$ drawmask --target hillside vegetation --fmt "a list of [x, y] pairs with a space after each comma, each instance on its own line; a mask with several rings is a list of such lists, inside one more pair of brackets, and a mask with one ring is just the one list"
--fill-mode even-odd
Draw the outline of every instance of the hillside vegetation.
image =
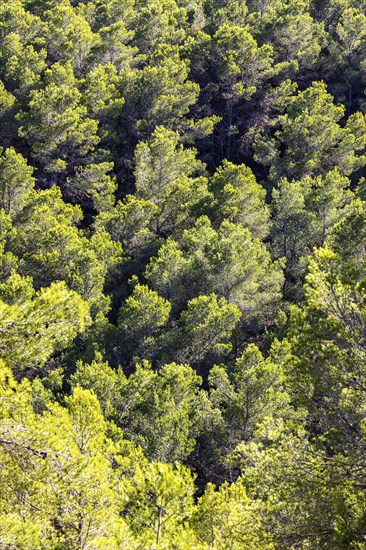
[[366, 21], [366, 1], [349, 0], [0, 0], [0, 549], [8, 550], [366, 550]]

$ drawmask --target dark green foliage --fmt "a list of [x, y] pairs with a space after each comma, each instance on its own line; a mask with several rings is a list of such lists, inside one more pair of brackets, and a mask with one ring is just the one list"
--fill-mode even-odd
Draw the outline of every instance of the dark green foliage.
[[366, 117], [366, 1], [347, 0], [0, 0], [0, 547], [9, 550], [100, 550], [360, 550], [366, 547], [365, 481], [366, 431]]

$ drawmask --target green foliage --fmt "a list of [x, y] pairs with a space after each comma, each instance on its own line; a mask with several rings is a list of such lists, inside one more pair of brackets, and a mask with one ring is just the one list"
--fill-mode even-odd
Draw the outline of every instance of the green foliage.
[[1, 301], [1, 354], [5, 361], [17, 371], [22, 371], [42, 367], [53, 353], [61, 351], [70, 344], [78, 333], [83, 332], [90, 322], [88, 305], [75, 292], [68, 290], [65, 283], [55, 283], [48, 288], [42, 289], [31, 298], [11, 306]]
[[259, 48], [255, 40], [246, 29], [239, 27], [225, 24], [220, 27], [213, 37], [213, 44], [215, 55], [218, 65], [217, 69], [218, 73], [218, 81], [221, 86], [224, 97], [229, 103], [235, 104], [239, 98], [249, 99], [256, 90], [256, 87], [271, 75], [273, 49], [269, 46], [265, 45]]
[[[0, 530], [2, 545], [14, 544], [20, 548], [26, 548], [33, 543], [40, 548], [80, 548], [80, 544], [96, 548], [134, 548], [133, 538], [126, 524], [120, 517], [119, 491], [115, 490], [118, 483], [118, 477], [126, 466], [139, 458], [134, 450], [112, 441], [106, 434], [106, 424], [102, 416], [97, 399], [90, 391], [77, 388], [66, 401], [66, 408], [53, 404], [41, 415], [35, 414], [32, 409], [29, 383], [16, 384], [8, 371], [1, 370], [1, 378], [0, 459], [3, 467], [0, 475], [1, 493], [0, 507], [2, 520]], [[116, 466], [113, 471], [109, 459], [113, 455]]]
[[286, 2], [261, 0], [260, 2], [248, 2], [251, 12], [249, 18], [253, 33], [260, 41], [267, 41], [272, 45], [278, 61], [282, 63], [290, 63], [293, 69], [299, 70], [311, 69], [318, 60], [325, 40], [325, 35], [323, 27], [323, 21], [316, 23], [308, 11], [310, 2], [306, 0], [301, 2], [292, 0]]
[[269, 359], [265, 360], [256, 346], [250, 344], [241, 357], [237, 359], [234, 367], [229, 370], [222, 366], [217, 366], [212, 369], [209, 376], [209, 382], [211, 387], [210, 398], [214, 406], [222, 410], [227, 427], [226, 432], [229, 437], [229, 441], [225, 442], [225, 449], [233, 449], [242, 441], [247, 442], [253, 439], [257, 431], [264, 423], [275, 423], [291, 415], [289, 404], [289, 397], [284, 389], [285, 381], [284, 374], [280, 366]]
[[183, 466], [178, 464], [174, 467], [168, 464], [151, 462], [147, 468], [137, 473], [132, 491], [128, 494], [127, 506], [128, 510], [127, 521], [131, 526], [143, 548], [149, 549], [160, 548], [167, 550], [171, 548], [189, 549], [194, 541], [193, 533], [187, 530], [186, 521], [192, 511], [194, 487], [192, 474]]
[[211, 196], [207, 188], [207, 179], [198, 175], [203, 173], [204, 168], [201, 162], [196, 159], [197, 152], [192, 149], [184, 149], [182, 145], [178, 145], [179, 139], [178, 134], [159, 126], [154, 131], [148, 143], [138, 143], [135, 152], [135, 158], [136, 198], [143, 200], [148, 200], [154, 203], [159, 209], [158, 213], [152, 221], [152, 226], [156, 234], [166, 236], [180, 228], [188, 225], [193, 218], [195, 210], [202, 203], [209, 200]]
[[120, 309], [118, 319], [118, 333], [122, 341], [125, 348], [125, 354], [129, 351], [135, 357], [139, 359], [149, 359], [153, 356], [156, 345], [156, 338], [161, 332], [168, 321], [171, 309], [171, 305], [168, 301], [161, 297], [154, 291], [150, 290], [148, 286], [136, 284], [132, 294], [124, 303]]
[[135, 135], [138, 139], [143, 139], [151, 134], [157, 126], [164, 126], [169, 129], [185, 131], [184, 129], [189, 123], [186, 118], [190, 107], [196, 103], [199, 93], [199, 86], [188, 79], [189, 63], [187, 59], [181, 59], [177, 46], [164, 45], [154, 53], [150, 64], [139, 70], [134, 70], [125, 74], [123, 92], [126, 99], [125, 110], [126, 123], [132, 124]]
[[208, 356], [212, 355], [219, 358], [228, 354], [231, 349], [230, 338], [241, 316], [241, 313], [237, 306], [228, 302], [225, 298], [219, 298], [213, 293], [208, 296], [199, 296], [189, 301], [187, 305], [187, 309], [182, 312], [181, 321], [183, 325], [182, 329], [178, 333], [178, 357], [180, 361], [189, 362], [199, 362], [204, 360]]
[[85, 299], [89, 301], [94, 310], [105, 309], [108, 305], [108, 301], [103, 294], [103, 288], [108, 272], [120, 262], [121, 249], [118, 243], [113, 242], [105, 231], [96, 232], [89, 240], [74, 226], [81, 218], [81, 209], [63, 203], [59, 189], [55, 187], [48, 191], [42, 191], [33, 195], [33, 199], [18, 219], [16, 235], [12, 243], [11, 248], [21, 259], [19, 268], [22, 275], [33, 275], [34, 284], [37, 288], [49, 285], [53, 281], [64, 280], [69, 287], [77, 292]]
[[249, 549], [265, 548], [270, 549], [274, 547], [261, 524], [258, 507], [248, 497], [243, 484], [240, 480], [230, 485], [225, 483], [218, 491], [213, 484], [208, 484], [205, 492], [199, 501], [193, 519], [193, 525], [200, 541], [206, 543], [212, 550], [224, 550], [230, 546], [234, 550], [239, 550], [244, 547]]
[[299, 290], [299, 284], [307, 262], [307, 258], [315, 247], [323, 246], [327, 237], [338, 222], [348, 214], [353, 196], [352, 192], [348, 189], [349, 180], [339, 174], [338, 170], [334, 170], [323, 177], [312, 178], [306, 177], [299, 181], [290, 181], [282, 179], [272, 193], [272, 206], [274, 217], [274, 221], [272, 229], [272, 245], [274, 253], [278, 256], [286, 258], [285, 272], [287, 281], [285, 291], [288, 297], [294, 297]]
[[0, 0], [0, 547], [7, 550], [114, 549], [119, 550], [360, 549], [365, 547], [366, 323], [365, 95], [366, 1], [345, 0]]
[[156, 240], [156, 236], [153, 231], [153, 221], [157, 216], [159, 212], [158, 206], [149, 200], [138, 199], [133, 195], [129, 195], [122, 201], [118, 201], [115, 207], [107, 212], [102, 212], [95, 220], [95, 226], [98, 232], [103, 227], [110, 234], [113, 240], [122, 243], [123, 249], [127, 254], [133, 257], [143, 254], [145, 250], [151, 248]]
[[127, 378], [121, 370], [115, 371], [98, 355], [90, 365], [79, 362], [75, 373], [71, 378], [73, 386], [79, 385], [87, 389], [92, 389], [96, 394], [106, 415], [115, 420], [127, 436], [141, 446], [150, 459], [166, 462], [185, 459], [193, 450], [196, 442], [195, 438], [201, 434], [205, 425], [213, 415], [212, 408], [204, 391], [198, 389], [201, 379], [188, 365], [166, 364], [158, 371], [154, 371], [149, 363], [145, 362], [136, 366], [136, 371]]
[[225, 153], [226, 159], [231, 160], [233, 144], [233, 137], [238, 131], [237, 124], [239, 124], [238, 110], [243, 102], [250, 100], [260, 86], [273, 75], [273, 52], [272, 47], [266, 44], [260, 47], [247, 29], [234, 25], [222, 24], [212, 38], [212, 53], [215, 65], [217, 81], [214, 86], [219, 90], [219, 100], [223, 100], [225, 108], [225, 117], [223, 122], [226, 136]]
[[95, 43], [97, 38], [92, 32], [86, 20], [74, 9], [68, 0], [62, 0], [61, 2], [57, 2], [50, 11], [47, 11], [44, 15], [48, 22], [47, 39], [48, 55], [59, 61], [66, 62], [70, 62], [74, 69], [80, 72], [91, 49]]
[[136, 371], [127, 380], [120, 372], [121, 382], [119, 400], [121, 404], [118, 408], [118, 421], [127, 435], [143, 448], [150, 459], [165, 462], [172, 462], [185, 459], [193, 450], [195, 446], [195, 439], [203, 430], [206, 415], [210, 413], [209, 403], [204, 393], [197, 388], [201, 380], [189, 366], [173, 364], [165, 365], [155, 373], [147, 362], [142, 365], [137, 365]]
[[74, 175], [68, 178], [64, 190], [68, 196], [72, 197], [73, 202], [83, 202], [85, 205], [90, 198], [94, 209], [98, 211], [108, 211], [113, 207], [115, 200], [114, 193], [117, 187], [115, 179], [107, 174], [113, 170], [113, 163], [102, 162], [104, 163], [92, 164], [76, 167]]
[[26, 204], [30, 197], [35, 181], [33, 177], [33, 169], [29, 166], [21, 154], [17, 154], [14, 147], [1, 152], [0, 161], [0, 207], [4, 209], [5, 213], [8, 215], [14, 216], [18, 214]]
[[267, 236], [269, 229], [269, 213], [268, 208], [265, 203], [265, 190], [257, 183], [253, 173], [246, 165], [237, 166], [225, 160], [222, 166], [217, 169], [210, 182], [210, 189], [214, 195], [215, 201], [212, 207], [212, 215], [216, 224], [222, 223], [225, 219], [248, 228], [253, 236], [262, 239]]
[[116, 413], [115, 407], [118, 401], [119, 383], [119, 379], [117, 373], [111, 368], [107, 362], [103, 362], [102, 354], [97, 353], [94, 360], [89, 364], [79, 361], [75, 372], [70, 379], [73, 387], [79, 386], [85, 389], [92, 390], [97, 396], [101, 407], [107, 418], [115, 417]]
[[344, 107], [335, 105], [332, 97], [326, 90], [325, 84], [321, 82], [316, 82], [309, 88], [299, 94], [291, 101], [286, 113], [278, 118], [278, 128], [273, 138], [259, 136], [255, 143], [255, 160], [269, 167], [269, 180], [274, 182], [282, 177], [291, 177], [299, 179], [305, 176], [316, 176], [325, 174], [337, 167], [342, 175], [349, 175], [365, 165], [363, 151], [365, 144], [365, 122], [364, 115], [360, 112], [351, 115], [344, 128], [338, 123], [344, 114]]
[[42, 165], [47, 172], [54, 174], [55, 182], [57, 182], [57, 174], [65, 170], [68, 162], [81, 163], [85, 156], [92, 151], [100, 139], [97, 135], [98, 122], [87, 117], [87, 108], [81, 104], [82, 95], [77, 88], [73, 69], [70, 63], [63, 65], [58, 62], [45, 71], [44, 83], [41, 89], [34, 89], [31, 93], [27, 111], [21, 112], [17, 115], [21, 125], [19, 135], [25, 138], [31, 147], [33, 158]]
[[254, 319], [265, 322], [272, 316], [271, 312], [279, 297], [282, 280], [281, 262], [273, 263], [265, 246], [256, 239], [252, 239], [248, 229], [225, 220], [216, 232], [206, 216], [197, 220], [194, 228], [184, 231], [180, 243], [169, 239], [160, 249], [157, 257], [152, 259], [146, 270], [146, 276], [156, 290], [175, 305], [180, 307], [187, 300], [201, 293], [209, 294], [213, 292], [238, 306], [242, 313], [244, 322], [250, 322]]
[[185, 34], [183, 27], [186, 17], [185, 10], [179, 7], [177, 3], [173, 0], [163, 0], [157, 4], [152, 0], [136, 0], [135, 15], [136, 20], [134, 26], [136, 30], [135, 35], [134, 42], [142, 53], [146, 55], [152, 55], [162, 45], [172, 45], [179, 44], [184, 40]]
[[14, 97], [11, 93], [7, 91], [3, 83], [3, 82], [0, 81], [0, 116], [3, 117], [7, 112], [13, 106], [15, 102], [15, 98]]

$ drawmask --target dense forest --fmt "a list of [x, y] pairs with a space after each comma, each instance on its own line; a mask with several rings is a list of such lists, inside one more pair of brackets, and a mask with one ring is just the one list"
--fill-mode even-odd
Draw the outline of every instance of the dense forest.
[[6, 550], [321, 550], [366, 550], [366, 1], [349, 0], [0, 0], [0, 548]]

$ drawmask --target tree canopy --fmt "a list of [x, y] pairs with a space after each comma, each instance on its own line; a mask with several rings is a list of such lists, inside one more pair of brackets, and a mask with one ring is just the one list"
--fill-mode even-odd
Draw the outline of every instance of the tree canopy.
[[366, 380], [366, 1], [343, 0], [0, 0], [0, 548], [7, 550], [262, 550], [357, 550], [366, 549]]

